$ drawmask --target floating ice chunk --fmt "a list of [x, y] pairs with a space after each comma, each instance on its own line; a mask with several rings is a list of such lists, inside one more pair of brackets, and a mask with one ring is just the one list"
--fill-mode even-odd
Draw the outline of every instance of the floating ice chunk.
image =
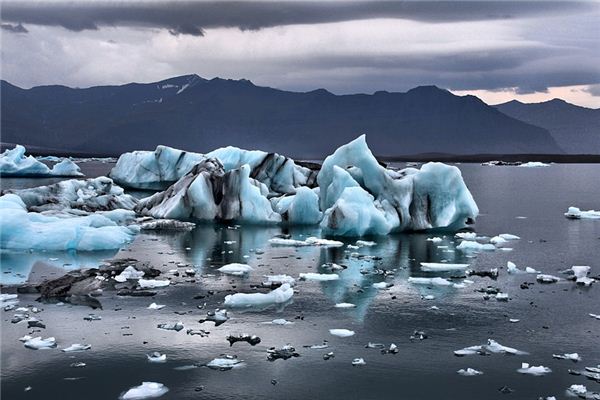
[[197, 225], [192, 222], [181, 221], [173, 219], [153, 219], [151, 220], [142, 222], [140, 225], [141, 230], [166, 231], [184, 231], [191, 230]]
[[252, 346], [254, 346], [260, 343], [261, 341], [260, 337], [256, 335], [243, 334], [233, 335], [229, 334], [226, 339], [230, 344], [232, 347], [234, 343], [243, 341], [246, 342]]
[[87, 344], [72, 344], [72, 345], [66, 348], [62, 349], [62, 352], [78, 352], [85, 351], [91, 349], [91, 345]]
[[42, 349], [48, 349], [57, 347], [56, 341], [54, 337], [49, 337], [43, 340], [42, 337], [36, 337], [28, 340], [24, 342], [24, 347], [35, 350]]
[[424, 285], [447, 286], [452, 286], [453, 284], [452, 282], [444, 278], [438, 277], [431, 278], [419, 277], [409, 277], [408, 282], [413, 284]]
[[22, 342], [26, 342], [34, 337], [30, 336], [31, 335], [24, 335], [24, 336], [18, 339], [18, 340]]
[[147, 279], [149, 280], [144, 279], [140, 279], [138, 280], [138, 284], [142, 289], [146, 289], [159, 288], [169, 286], [170, 282], [169, 280], [161, 280]]
[[357, 240], [356, 243], [357, 246], [362, 247], [371, 247], [376, 245], [377, 243], [373, 241], [371, 241]]
[[506, 233], [505, 233], [498, 235], [498, 236], [505, 240], [519, 240], [520, 238], [521, 237], [512, 234]]
[[467, 252], [493, 251], [497, 248], [492, 244], [482, 244], [478, 242], [469, 240], [463, 240], [456, 248], [456, 249]]
[[325, 281], [339, 280], [339, 275], [337, 274], [331, 274], [309, 273], [299, 273], [299, 278], [303, 280]]
[[495, 244], [493, 245], [499, 246], [507, 242], [507, 240], [500, 236], [495, 236], [490, 239], [490, 243]]
[[373, 287], [377, 289], [386, 289], [392, 286], [393, 284], [385, 282], [376, 282], [378, 283], [373, 283], [372, 286]]
[[576, 362], [580, 361], [582, 359], [581, 358], [578, 353], [566, 353], [564, 354], [553, 354], [553, 358], [559, 359], [563, 359], [570, 360]]
[[569, 207], [567, 212], [564, 214], [567, 218], [572, 219], [600, 219], [600, 211], [591, 210], [585, 211], [583, 211], [576, 207]]
[[140, 386], [133, 387], [120, 396], [120, 400], [139, 400], [153, 398], [157, 398], [162, 396], [170, 390], [166, 386], [160, 383], [154, 382], [143, 382]]
[[243, 361], [244, 360], [240, 360], [235, 356], [226, 355], [222, 355], [210, 361], [206, 366], [209, 368], [217, 370], [224, 371], [242, 367], [245, 365]]
[[356, 306], [355, 304], [351, 303], [337, 303], [336, 305], [335, 303], [335, 308], [355, 308]]
[[17, 294], [7, 294], [3, 293], [1, 294], [0, 295], [0, 307], [13, 306], [19, 302]]
[[434, 243], [438, 243], [443, 241], [443, 239], [439, 237], [435, 237], [431, 238], [428, 238], [425, 240], [433, 242]]
[[539, 274], [540, 272], [530, 267], [526, 267], [524, 271], [517, 268], [516, 264], [512, 262], [508, 261], [507, 264], [507, 272], [511, 274], [528, 273], [534, 273]]
[[283, 220], [296, 225], [316, 225], [321, 221], [323, 213], [319, 210], [319, 197], [314, 191], [307, 187], [299, 187], [294, 195], [284, 196], [272, 200], [274, 210], [282, 215]]
[[267, 280], [265, 283], [268, 285], [277, 284], [281, 284], [279, 285], [286, 283], [290, 285], [290, 286], [294, 286], [295, 284], [295, 280], [294, 278], [290, 276], [285, 274], [280, 274], [282, 275], [268, 275], [264, 276]]
[[271, 304], [276, 304], [285, 303], [293, 297], [293, 290], [290, 285], [286, 283], [269, 293], [238, 293], [231, 295], [226, 295], [224, 305], [231, 307], [244, 307], [267, 306]]
[[458, 350], [454, 351], [455, 355], [460, 357], [464, 356], [477, 354], [483, 351], [485, 346], [483, 345], [475, 345]]
[[153, 302], [147, 307], [148, 309], [159, 310], [167, 306], [165, 305], [158, 304]]
[[475, 369], [469, 368], [465, 368], [467, 369], [461, 369], [457, 371], [458, 374], [464, 376], [476, 376], [481, 375], [484, 373], [480, 371]]
[[331, 335], [344, 338], [345, 337], [349, 337], [354, 335], [355, 333], [354, 331], [346, 329], [330, 329], [329, 332]]
[[432, 272], [458, 271], [463, 271], [470, 266], [467, 264], [462, 264], [440, 263], [429, 263], [421, 262], [421, 268], [423, 271]]
[[133, 280], [142, 278], [143, 277], [145, 273], [141, 271], [136, 270], [133, 266], [127, 266], [121, 273], [113, 278], [115, 280], [118, 282], [125, 282], [129, 279], [133, 279]]
[[287, 321], [286, 319], [275, 319], [269, 322], [265, 322], [268, 324], [279, 325], [287, 325], [294, 324], [294, 322]]
[[279, 238], [275, 238], [269, 239], [269, 243], [273, 245], [286, 246], [293, 246], [297, 247], [306, 246], [313, 246], [336, 247], [340, 247], [344, 245], [344, 243], [339, 241], [333, 240], [322, 239], [314, 237], [310, 237], [305, 240], [299, 240]]
[[509, 300], [509, 294], [500, 292], [496, 294], [495, 297], [497, 301], [503, 301], [505, 302]]
[[208, 311], [206, 317], [198, 321], [201, 323], [203, 323], [207, 321], [211, 321], [214, 322], [215, 326], [218, 326], [224, 323], [229, 320], [229, 318], [227, 310], [223, 310], [217, 309], [213, 311]]
[[229, 264], [225, 265], [217, 270], [221, 272], [222, 273], [230, 275], [241, 276], [248, 273], [254, 269], [250, 266], [246, 264], [234, 263]]
[[597, 314], [589, 313], [589, 316], [596, 319], [600, 320], [600, 314]]
[[542, 366], [531, 366], [527, 363], [522, 363], [521, 368], [516, 371], [523, 374], [528, 374], [536, 376], [541, 376], [552, 372], [550, 368]]
[[70, 160], [64, 159], [58, 163], [51, 169], [43, 163], [39, 161], [32, 156], [25, 156], [26, 148], [20, 145], [16, 145], [14, 149], [8, 149], [0, 155], [0, 174], [4, 176], [82, 176], [79, 167]]
[[488, 338], [488, 342], [486, 346], [485, 345], [486, 349], [493, 353], [504, 353], [516, 355], [524, 355], [528, 353], [513, 348], [502, 345], [496, 341]]
[[164, 363], [166, 362], [167, 358], [166, 354], [162, 354], [158, 352], [153, 352], [151, 353], [146, 355], [149, 362], [154, 363]]
[[546, 274], [539, 274], [536, 276], [536, 280], [541, 283], [555, 283], [561, 280], [559, 279], [561, 278], [552, 275]]
[[159, 324], [158, 323], [157, 328], [165, 330], [173, 330], [178, 332], [184, 329], [184, 326], [182, 322], [177, 322], [175, 323], [165, 323]]
[[520, 322], [520, 319], [516, 319], [513, 318], [509, 319], [509, 322], [512, 323], [516, 323]]
[[352, 365], [355, 366], [361, 366], [366, 365], [366, 363], [364, 359], [362, 358], [354, 358], [352, 362]]
[[272, 347], [267, 350], [268, 355], [267, 356], [267, 361], [274, 361], [277, 359], [282, 359], [286, 360], [293, 357], [298, 357], [301, 355], [296, 352], [295, 348], [289, 344], [287, 344], [280, 349]]
[[534, 161], [529, 161], [531, 162], [526, 162], [519, 165], [517, 167], [532, 168], [547, 167], [551, 165], [546, 163]]
[[587, 276], [591, 268], [588, 266], [574, 266], [569, 270], [571, 270], [575, 278], [576, 283], [581, 285], [588, 286], [595, 282], [595, 279], [591, 278]]
[[455, 234], [456, 237], [467, 240], [474, 240], [477, 238], [477, 234], [474, 232], [459, 232]]

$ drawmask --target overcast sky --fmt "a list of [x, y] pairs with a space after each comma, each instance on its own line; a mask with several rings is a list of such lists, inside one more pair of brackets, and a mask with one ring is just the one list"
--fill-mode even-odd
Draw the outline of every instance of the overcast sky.
[[50, 84], [84, 87], [97, 85], [155, 81], [178, 75], [195, 73], [203, 77], [246, 78], [259, 85], [304, 91], [323, 87], [335, 93], [373, 92], [379, 90], [404, 91], [415, 86], [434, 84], [460, 94], [471, 93], [492, 104], [516, 98], [530, 103], [560, 97], [573, 103], [600, 108], [600, 2], [491, 1], [473, 2], [430, 2], [330, 1], [326, 2], [264, 1], [114, 1], [2, 0], [2, 78], [21, 87]]

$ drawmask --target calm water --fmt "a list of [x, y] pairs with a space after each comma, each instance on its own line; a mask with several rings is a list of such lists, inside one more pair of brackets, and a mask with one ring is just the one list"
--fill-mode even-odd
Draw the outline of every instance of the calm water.
[[[90, 343], [93, 350], [68, 354], [56, 350], [26, 350], [17, 339], [28, 333], [26, 324], [10, 324], [14, 311], [2, 312], [2, 397], [8, 399], [44, 398], [55, 399], [115, 399], [127, 389], [144, 381], [159, 381], [171, 389], [163, 399], [257, 399], [274, 398], [307, 399], [536, 399], [541, 396], [565, 397], [565, 389], [572, 384], [585, 384], [589, 390], [600, 391], [600, 385], [583, 377], [568, 375], [567, 370], [600, 364], [600, 321], [590, 318], [587, 313], [600, 314], [600, 287], [582, 288], [568, 281], [550, 285], [535, 284], [528, 290], [519, 289], [522, 282], [535, 282], [535, 275], [508, 275], [503, 267], [497, 281], [473, 276], [474, 284], [462, 289], [432, 288], [407, 284], [408, 276], [432, 276], [419, 270], [420, 262], [466, 262], [475, 270], [506, 266], [507, 260], [555, 275], [573, 265], [592, 265], [592, 275], [600, 276], [600, 221], [568, 221], [562, 214], [573, 204], [583, 209], [600, 209], [600, 165], [557, 165], [538, 169], [458, 165], [482, 212], [474, 228], [480, 235], [517, 234], [523, 239], [509, 243], [512, 252], [496, 251], [469, 257], [457, 250], [452, 234], [445, 236], [441, 244], [425, 240], [435, 234], [392, 235], [375, 239], [377, 246], [350, 251], [379, 256], [381, 260], [358, 259], [344, 248], [331, 249], [272, 247], [266, 241], [283, 230], [279, 228], [201, 226], [189, 233], [141, 234], [132, 245], [114, 254], [2, 254], [2, 282], [15, 283], [61, 274], [63, 268], [95, 267], [101, 258], [132, 257], [166, 271], [180, 263], [194, 265], [198, 271], [196, 279], [173, 278], [174, 286], [160, 290], [156, 298], [119, 298], [110, 292], [101, 297], [103, 311], [78, 306], [41, 304], [44, 311], [37, 315], [47, 326], [42, 337], [55, 336], [61, 348], [74, 343]], [[283, 308], [252, 312], [231, 311], [232, 319], [218, 327], [197, 322], [205, 313], [198, 304], [209, 310], [219, 307], [225, 295], [238, 291], [251, 293], [267, 274], [317, 272], [325, 261], [348, 265], [336, 282], [297, 281], [293, 302]], [[454, 357], [453, 350], [484, 343], [489, 338], [530, 353], [522, 357], [505, 355]], [[223, 353], [239, 356], [247, 366], [229, 371], [215, 371], [204, 367], [177, 371], [176, 367], [207, 362]], [[302, 356], [286, 360], [266, 361], [266, 348], [291, 343]], [[230, 262], [248, 263], [256, 269], [245, 278], [220, 275], [216, 268]], [[185, 333], [156, 329], [158, 323], [183, 321], [185, 328], [201, 328], [210, 331], [209, 337], [189, 336]], [[508, 303], [486, 300], [475, 289], [495, 285], [511, 296]], [[263, 341], [254, 348], [243, 342], [230, 346], [225, 338], [228, 333], [257, 334]], [[550, 367], [553, 373], [542, 377], [517, 374], [521, 362]], [[365, 348], [367, 342], [396, 343], [400, 353], [381, 355], [378, 349]], [[3, 188], [33, 186], [50, 182], [29, 179], [3, 180]], [[145, 355], [153, 350], [167, 354], [166, 364], [148, 364]], [[552, 354], [578, 352], [583, 360], [579, 363], [553, 359]], [[111, 165], [86, 163], [83, 170], [91, 175], [104, 173]], [[330, 328], [354, 329], [357, 335], [341, 339], [328, 334]], [[456, 370], [469, 367], [485, 372], [479, 377], [461, 377]], [[368, 272], [376, 268], [395, 269], [395, 276], [385, 278]], [[414, 330], [424, 330], [430, 337], [419, 342], [408, 339]], [[384, 280], [395, 283], [389, 290], [374, 290], [372, 283]], [[262, 323], [281, 317], [295, 323], [281, 327]], [[284, 230], [296, 237], [319, 233], [310, 229]], [[85, 322], [82, 318], [91, 312], [101, 315], [102, 321]], [[328, 339], [329, 349], [309, 349], [302, 346], [319, 344]], [[333, 308], [340, 301], [357, 304], [355, 309]], [[158, 311], [145, 309], [152, 301], [168, 306]], [[36, 304], [34, 296], [21, 296], [21, 305]], [[365, 358], [366, 366], [353, 367], [350, 362], [357, 357]], [[502, 395], [498, 389], [506, 385], [515, 392]], [[336, 358], [324, 361], [322, 355], [332, 350]], [[88, 364], [83, 368], [68, 367], [77, 360]], [[210, 291], [215, 293], [197, 301], [193, 297]], [[519, 323], [509, 323], [508, 318], [520, 319]], [[435, 300], [422, 299], [431, 293]]]

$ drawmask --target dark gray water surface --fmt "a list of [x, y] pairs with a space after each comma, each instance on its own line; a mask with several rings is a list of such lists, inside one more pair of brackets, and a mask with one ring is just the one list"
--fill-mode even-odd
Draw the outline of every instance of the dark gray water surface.
[[[35, 335], [55, 336], [60, 349], [34, 351], [26, 348], [16, 339], [28, 333], [26, 323], [10, 324], [14, 311], [2, 311], [2, 399], [117, 399], [122, 392], [145, 381], [163, 382], [170, 390], [163, 399], [308, 399], [537, 399], [541, 396], [565, 397], [565, 389], [572, 384], [585, 384], [589, 390], [600, 391], [600, 384], [579, 376], [568, 375], [567, 369], [600, 364], [600, 322], [587, 314], [600, 314], [600, 286], [582, 288], [569, 281], [520, 289], [521, 282], [535, 282], [535, 275], [508, 275], [505, 268], [507, 260], [562, 277], [560, 271], [575, 265], [591, 265], [593, 275], [600, 276], [600, 220], [569, 221], [562, 215], [571, 204], [584, 209], [600, 209], [600, 165], [554, 165], [544, 168], [488, 167], [466, 163], [459, 167], [482, 212], [474, 227], [479, 235], [516, 234], [523, 239], [506, 244], [514, 250], [481, 253], [472, 258], [460, 252], [452, 234], [446, 234], [441, 244], [425, 240], [444, 233], [392, 235], [376, 238], [377, 246], [355, 250], [314, 248], [271, 247], [267, 240], [284, 231], [296, 238], [319, 233], [307, 228], [200, 226], [190, 233], [141, 234], [132, 245], [115, 254], [2, 253], [2, 281], [14, 283], [60, 274], [65, 263], [67, 268], [92, 267], [108, 257], [132, 257], [168, 272], [180, 263], [197, 266], [196, 280], [173, 278], [173, 284], [153, 298], [120, 298], [109, 292], [100, 297], [104, 309], [94, 311], [86, 307], [35, 303], [35, 295], [20, 295], [20, 305], [37, 305], [45, 310], [37, 315], [48, 327]], [[230, 311], [232, 319], [218, 327], [197, 322], [207, 311], [221, 306], [225, 295], [235, 292], [253, 292], [266, 274], [318, 272], [325, 261], [348, 265], [337, 282], [297, 281], [292, 303], [283, 308], [252, 312]], [[474, 284], [461, 289], [409, 285], [408, 276], [436, 276], [419, 271], [420, 262], [444, 261], [470, 263], [473, 269], [501, 268], [498, 281], [472, 276]], [[530, 353], [523, 356], [503, 355], [456, 357], [452, 351], [468, 346], [485, 343], [488, 338]], [[176, 367], [205, 363], [223, 353], [239, 356], [247, 366], [229, 371], [217, 371], [202, 367], [177, 371]], [[291, 343], [302, 356], [286, 360], [267, 361], [267, 348]], [[230, 262], [249, 263], [255, 270], [246, 277], [222, 276], [215, 268]], [[509, 303], [486, 300], [475, 289], [495, 285], [510, 295]], [[230, 347], [225, 338], [228, 333], [257, 334], [263, 341], [255, 347], [241, 341]], [[553, 373], [538, 377], [516, 373], [522, 362], [550, 367]], [[369, 341], [397, 345], [400, 353], [382, 355], [378, 349], [364, 348]], [[3, 188], [48, 184], [45, 180], [15, 179], [2, 181]], [[91, 351], [67, 354], [59, 350], [74, 343], [90, 343]], [[178, 332], [156, 329], [158, 323], [183, 321], [186, 329]], [[167, 354], [166, 364], [150, 364], [145, 357], [151, 350]], [[579, 363], [551, 358], [553, 353], [579, 353], [583, 360]], [[356, 331], [353, 337], [340, 338], [329, 335], [330, 328], [344, 328]], [[455, 371], [469, 367], [485, 372], [482, 376], [462, 377]], [[395, 276], [385, 278], [368, 272], [376, 268], [395, 269]], [[415, 329], [427, 332], [428, 338], [419, 342], [408, 339]], [[262, 323], [281, 317], [295, 323], [281, 327]], [[185, 335], [188, 328], [210, 330], [209, 337]], [[388, 290], [376, 290], [371, 284], [385, 280], [395, 284]], [[351, 256], [351, 252], [379, 256], [382, 260], [369, 260]], [[302, 346], [319, 344], [328, 339], [329, 349], [309, 349]], [[82, 318], [93, 311], [103, 319], [87, 323]], [[333, 308], [340, 301], [357, 304], [355, 309]], [[364, 367], [352, 367], [351, 360], [359, 356], [365, 359]], [[108, 166], [87, 163], [89, 168], [103, 174]], [[152, 302], [167, 305], [160, 311], [145, 309]], [[336, 357], [325, 362], [321, 356], [332, 350]], [[497, 390], [506, 385], [515, 391], [505, 395]], [[83, 368], [68, 367], [77, 360], [88, 364]], [[196, 301], [194, 295], [214, 293]], [[196, 308], [206, 302], [206, 311]], [[435, 300], [422, 299], [431, 293]], [[511, 324], [509, 318], [521, 319]]]

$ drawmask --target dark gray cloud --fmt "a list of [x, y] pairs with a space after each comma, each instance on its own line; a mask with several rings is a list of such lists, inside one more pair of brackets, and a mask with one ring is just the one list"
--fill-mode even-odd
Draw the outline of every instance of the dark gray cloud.
[[562, 15], [596, 9], [598, 5], [590, 2], [486, 1], [331, 1], [324, 2], [308, 1], [281, 2], [267, 1], [148, 1], [143, 2], [67, 1], [20, 1], [9, 0], [2, 3], [2, 21], [62, 27], [72, 31], [95, 30], [103, 26], [142, 26], [168, 29], [174, 35], [187, 34], [201, 37], [206, 29], [222, 27], [236, 27], [243, 30], [255, 30], [268, 27], [295, 24], [312, 24], [378, 18], [397, 18], [425, 22], [448, 22], [515, 19], [543, 15]]
[[0, 28], [6, 31], [13, 33], [28, 33], [29, 31], [20, 23], [15, 25], [7, 23], [0, 24]]
[[587, 87], [584, 91], [590, 94], [595, 97], [600, 97], [600, 84], [595, 84], [597, 85], [591, 85]]

